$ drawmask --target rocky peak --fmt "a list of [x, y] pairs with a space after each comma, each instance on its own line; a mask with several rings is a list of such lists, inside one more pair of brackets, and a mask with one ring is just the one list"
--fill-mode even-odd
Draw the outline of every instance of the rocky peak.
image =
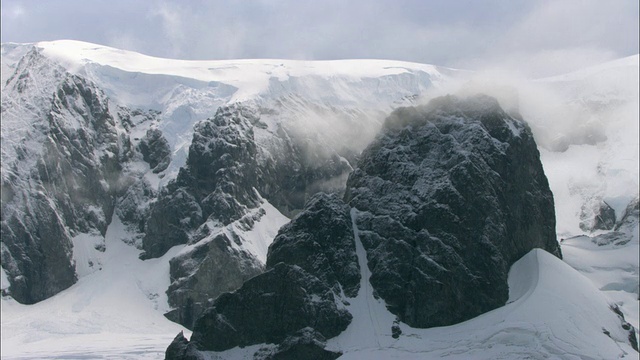
[[[108, 99], [96, 86], [81, 78], [67, 73], [51, 78], [50, 71], [56, 72], [57, 66], [45, 63], [42, 68], [29, 67], [30, 71], [41, 69], [43, 73], [38, 72], [30, 79], [32, 83], [57, 84], [49, 96], [48, 112], [31, 115], [45, 119], [39, 134], [30, 134], [24, 141], [28, 142], [39, 138], [38, 148], [25, 153], [24, 157], [15, 159], [6, 173], [3, 165], [2, 240], [2, 262], [9, 275], [11, 295], [20, 302], [31, 303], [47, 298], [76, 282], [75, 265], [72, 259], [72, 238], [80, 233], [104, 234], [113, 214], [115, 198], [120, 190], [121, 162], [126, 161], [130, 155], [130, 144], [126, 135], [118, 133], [118, 121], [111, 113]], [[36, 61], [39, 53], [35, 50], [22, 61]], [[7, 148], [21, 149], [22, 143], [10, 143]], [[35, 103], [41, 94], [30, 94]], [[104, 244], [95, 244], [97, 249], [104, 250]], [[28, 98], [23, 98], [25, 104], [31, 103]], [[47, 66], [52, 66], [54, 70], [46, 71]], [[9, 192], [13, 196], [3, 196]]]
[[[344, 329], [352, 317], [340, 307], [328, 307], [330, 298], [336, 305], [357, 295], [362, 271], [358, 265], [354, 233], [359, 235], [371, 273], [370, 282], [376, 295], [384, 300], [389, 311], [411, 327], [431, 327], [458, 323], [505, 304], [508, 297], [507, 275], [510, 265], [533, 248], [542, 248], [560, 257], [560, 250], [555, 237], [555, 218], [553, 200], [531, 132], [523, 121], [504, 112], [495, 99], [480, 95], [464, 99], [451, 96], [435, 99], [428, 106], [398, 109], [388, 118], [381, 133], [363, 153], [348, 181], [345, 195], [346, 205], [333, 196], [315, 195], [302, 212], [282, 228], [270, 248], [267, 260], [267, 272], [248, 281], [236, 292], [221, 295], [197, 322], [190, 344], [179, 338], [169, 348], [173, 353], [200, 350], [220, 351], [234, 347], [263, 343], [277, 344], [272, 349], [284, 349], [287, 343], [311, 345], [310, 350], [330, 357], [338, 355], [324, 350], [322, 339], [333, 337]], [[308, 334], [318, 333], [319, 339], [305, 341], [288, 339], [306, 327]], [[272, 308], [279, 309], [279, 319], [269, 318]], [[270, 352], [264, 349], [254, 356]]]
[[[190, 347], [199, 350], [224, 350], [237, 346], [244, 346], [263, 343], [277, 343], [282, 345], [281, 352], [294, 351], [287, 344], [305, 344], [313, 349], [309, 351], [323, 353], [323, 339], [336, 336], [350, 324], [351, 316], [345, 308], [341, 298], [343, 291], [353, 297], [357, 294], [360, 278], [349, 209], [336, 195], [316, 194], [308, 203], [304, 210], [287, 225], [282, 227], [269, 250], [266, 272], [247, 281], [236, 292], [223, 294], [215, 300], [212, 307], [196, 322]], [[182, 343], [175, 343], [174, 347], [183, 347]], [[296, 334], [307, 327], [303, 334]]]
[[151, 207], [149, 219], [146, 225], [146, 234], [143, 240], [144, 257], [157, 257], [163, 255], [171, 246], [187, 243], [195, 230], [206, 221], [225, 226], [241, 218], [250, 209], [257, 207], [261, 201], [255, 190], [261, 177], [261, 170], [256, 163], [257, 149], [253, 137], [252, 121], [256, 119], [254, 115], [238, 105], [218, 109], [213, 117], [196, 124], [186, 166], [180, 169], [177, 179], [169, 184], [160, 195], [156, 203]]
[[508, 296], [507, 273], [510, 265], [533, 248], [539, 247], [560, 256], [560, 251], [555, 236], [555, 219], [553, 198], [541, 165], [535, 142], [526, 123], [505, 113], [492, 98], [481, 95], [465, 99], [449, 96], [436, 99], [424, 107], [398, 109], [390, 116], [385, 125], [385, 129], [363, 153], [356, 169], [349, 177], [345, 200], [363, 214], [356, 220], [372, 271], [371, 282], [393, 313], [409, 325], [420, 327], [447, 325], [462, 321], [504, 304]]

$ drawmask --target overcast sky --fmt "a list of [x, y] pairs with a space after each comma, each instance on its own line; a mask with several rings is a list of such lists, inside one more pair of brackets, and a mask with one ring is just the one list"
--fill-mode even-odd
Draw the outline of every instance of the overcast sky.
[[517, 69], [534, 76], [550, 75], [565, 72], [593, 64], [638, 53], [639, 0], [394, 0], [253, 0], [202, 1], [60, 0], [53, 1], [31, 0], [1, 0], [1, 42], [32, 42], [63, 39], [81, 40], [136, 51], [155, 56], [188, 59], [272, 58], [315, 59], [373, 58], [402, 60], [469, 69], [478, 69], [493, 66]]

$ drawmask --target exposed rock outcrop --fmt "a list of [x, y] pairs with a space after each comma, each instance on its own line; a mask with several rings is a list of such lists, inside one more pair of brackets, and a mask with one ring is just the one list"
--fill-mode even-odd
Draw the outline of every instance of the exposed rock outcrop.
[[[116, 118], [112, 115], [107, 97], [94, 85], [75, 75], [59, 74], [60, 82], [53, 94], [49, 111], [44, 115], [47, 121], [42, 124], [41, 135], [33, 134], [29, 136], [41, 136], [41, 152], [34, 149], [18, 158], [15, 163], [6, 165], [11, 171], [3, 172], [2, 231], [2, 263], [9, 276], [11, 295], [21, 303], [33, 303], [51, 296], [73, 284], [76, 279], [75, 268], [72, 258], [72, 238], [81, 233], [104, 234], [113, 214], [115, 198], [125, 186], [120, 180], [121, 164], [131, 157], [131, 145], [127, 136], [119, 133]], [[30, 86], [18, 82], [15, 86], [20, 87]], [[20, 145], [11, 144], [19, 151]]]
[[334, 179], [346, 176], [351, 169], [349, 162], [335, 153], [320, 155], [314, 151], [314, 145], [295, 138], [281, 127], [274, 133], [269, 133], [269, 140], [262, 144], [256, 137], [256, 132], [265, 130], [266, 125], [261, 121], [259, 112], [249, 106], [237, 104], [220, 108], [212, 118], [196, 124], [186, 166], [182, 168], [176, 180], [168, 185], [151, 209], [143, 242], [144, 258], [161, 257], [171, 246], [187, 243], [198, 227], [208, 220], [222, 227], [240, 219], [250, 210], [259, 207], [261, 197], [265, 198], [285, 214], [292, 215], [301, 210], [307, 199], [318, 191], [334, 190], [339, 193], [343, 188], [344, 182], [333, 183]]
[[309, 202], [302, 213], [297, 216], [295, 220], [282, 227], [269, 249], [266, 267], [271, 268], [280, 262], [301, 267], [305, 271], [315, 276], [327, 284], [334, 287], [336, 293], [343, 291], [348, 297], [356, 297], [359, 288], [360, 271], [355, 250], [354, 239], [349, 207], [333, 196], [320, 193], [313, 197]]
[[197, 318], [201, 316], [205, 309], [211, 306], [214, 299], [223, 293], [238, 289], [247, 280], [263, 272], [265, 267], [249, 253], [238, 246], [233, 247], [232, 240], [222, 232], [210, 241], [197, 244], [193, 250], [177, 256], [170, 260], [170, 270], [171, 284], [167, 291], [169, 303], [175, 309], [165, 315], [170, 319], [192, 329]]
[[590, 238], [591, 241], [599, 246], [609, 246], [607, 245], [621, 246], [630, 242], [635, 238], [637, 242], [638, 236], [639, 236], [638, 231], [640, 215], [639, 199], [637, 196], [628, 204], [622, 217], [615, 225], [612, 231], [596, 235]]
[[[264, 343], [280, 344], [282, 348], [273, 358], [286, 358], [285, 354], [298, 354], [306, 351], [323, 353], [316, 342], [308, 339], [321, 339], [334, 337], [346, 328], [351, 319], [350, 313], [345, 309], [341, 299], [342, 290], [355, 295], [360, 278], [348, 207], [335, 195], [317, 194], [309, 202], [306, 208], [289, 224], [281, 229], [268, 255], [266, 272], [247, 281], [237, 291], [221, 295], [196, 323], [190, 345], [200, 350], [220, 351], [235, 347]], [[301, 336], [298, 332], [307, 327], [309, 332], [320, 336]], [[299, 247], [301, 252], [292, 252]]]
[[[144, 259], [161, 256], [173, 246], [180, 244], [195, 244], [224, 228], [228, 233], [226, 244], [233, 240], [241, 249], [242, 235], [233, 229], [237, 226], [249, 231], [263, 214], [257, 211], [265, 199], [290, 215], [299, 211], [309, 197], [319, 190], [341, 191], [351, 167], [348, 161], [327, 149], [322, 154], [312, 151], [320, 146], [293, 137], [281, 126], [273, 133], [267, 131], [267, 125], [261, 121], [260, 113], [252, 107], [238, 104], [220, 108], [213, 118], [200, 122], [195, 126], [193, 140], [187, 161], [175, 181], [170, 182], [151, 206], [148, 213], [142, 245]], [[172, 260], [171, 273], [172, 286], [167, 291], [170, 305], [175, 308], [166, 316], [190, 328], [206, 306], [222, 292], [235, 290], [247, 279], [264, 270], [264, 258], [258, 259], [248, 251], [240, 251], [229, 246], [213, 247], [210, 243]], [[156, 138], [154, 131], [148, 131], [140, 146], [144, 154], [149, 144], [162, 142], [147, 140]], [[329, 262], [341, 261], [330, 257]]]
[[631, 232], [635, 229], [637, 229], [640, 216], [640, 198], [636, 196], [627, 206], [623, 215], [621, 219], [615, 226], [614, 231], [624, 231]]
[[[493, 97], [479, 96], [464, 99], [448, 96], [434, 100], [426, 107], [398, 109], [389, 117], [381, 134], [363, 153], [356, 169], [349, 178], [345, 195], [348, 207], [334, 196], [316, 195], [290, 224], [283, 227], [271, 246], [267, 260], [267, 272], [249, 280], [236, 292], [221, 295], [197, 322], [189, 346], [203, 351], [218, 351], [260, 343], [276, 344], [275, 349], [284, 348], [288, 338], [307, 327], [326, 338], [336, 337], [349, 323], [352, 315], [338, 304], [357, 294], [360, 271], [355, 250], [353, 220], [366, 252], [374, 292], [400, 320], [416, 328], [454, 324], [503, 305], [508, 297], [507, 275], [510, 265], [533, 248], [542, 248], [560, 257], [560, 249], [555, 237], [555, 219], [553, 198], [539, 159], [539, 153], [528, 126], [520, 119], [504, 112]], [[318, 342], [305, 340], [305, 344], [318, 351]], [[257, 357], [270, 353], [266, 347]]]
[[200, 122], [196, 126], [186, 165], [180, 172], [176, 180], [170, 184], [161, 194], [157, 202], [151, 207], [149, 220], [146, 227], [146, 234], [143, 240], [144, 258], [151, 258], [161, 256], [172, 246], [187, 243], [192, 232], [207, 220], [224, 225], [239, 219], [251, 208], [257, 207], [260, 202], [255, 190], [261, 177], [256, 161], [257, 151], [253, 137], [252, 122], [258, 120], [253, 113], [235, 108], [219, 109], [214, 118]]
[[326, 339], [318, 332], [310, 328], [305, 328], [288, 337], [280, 344], [274, 348], [267, 348], [259, 350], [253, 357], [257, 360], [294, 360], [303, 359], [326, 360], [335, 360], [343, 354], [339, 352], [330, 351], [326, 349]]
[[144, 159], [150, 166], [154, 173], [159, 173], [165, 170], [168, 166], [171, 160], [171, 151], [168, 142], [160, 130], [154, 128], [152, 129], [148, 129], [144, 137], [143, 137], [138, 145]]
[[279, 343], [302, 328], [312, 327], [328, 338], [336, 336], [345, 329], [351, 320], [351, 316], [347, 310], [339, 307], [340, 301], [338, 297], [327, 284], [296, 266], [280, 263], [264, 273], [249, 280], [237, 291], [221, 295], [204, 315], [197, 320], [191, 340], [201, 350], [221, 351], [235, 347], [264, 343]]
[[508, 297], [507, 275], [510, 265], [533, 248], [542, 248], [560, 257], [560, 250], [555, 235], [555, 216], [553, 199], [532, 134], [525, 122], [504, 112], [493, 98], [479, 95], [465, 99], [449, 96], [435, 99], [423, 107], [398, 109], [387, 119], [382, 133], [363, 153], [356, 169], [350, 176], [347, 185], [346, 201], [361, 212], [357, 222], [372, 272], [371, 282], [376, 291], [385, 301], [390, 311], [412, 327], [427, 327], [454, 324], [503, 305]]
[[580, 215], [581, 221], [579, 225], [582, 230], [586, 232], [592, 232], [598, 230], [612, 230], [616, 224], [616, 214], [613, 208], [603, 200], [598, 198], [599, 199], [592, 199], [583, 204]]

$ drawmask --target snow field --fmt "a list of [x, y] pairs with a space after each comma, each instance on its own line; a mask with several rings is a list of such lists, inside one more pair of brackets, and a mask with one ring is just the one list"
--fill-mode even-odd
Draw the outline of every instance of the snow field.
[[[22, 305], [10, 298], [1, 298], [2, 334], [2, 359], [84, 358], [89, 359], [156, 359], [164, 357], [164, 351], [178, 332], [185, 331], [186, 337], [190, 336], [190, 331], [166, 319], [162, 314], [168, 310], [167, 300], [165, 292], [169, 285], [169, 260], [180, 250], [181, 246], [174, 247], [161, 258], [144, 261], [137, 259], [140, 251], [122, 241], [129, 235], [116, 215], [105, 236], [106, 251], [101, 256], [101, 270], [95, 269], [85, 272], [73, 286], [51, 298], [32, 305]], [[88, 268], [80, 262], [95, 258], [96, 252], [83, 247], [76, 247], [74, 251], [80, 274]]]

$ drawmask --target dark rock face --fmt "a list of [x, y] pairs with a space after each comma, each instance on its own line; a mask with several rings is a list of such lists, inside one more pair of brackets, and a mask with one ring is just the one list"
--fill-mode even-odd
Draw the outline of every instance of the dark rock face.
[[356, 297], [359, 288], [360, 271], [355, 250], [354, 236], [351, 222], [350, 208], [335, 196], [319, 193], [310, 200], [304, 211], [297, 216], [295, 220], [282, 227], [269, 249], [267, 267], [270, 268], [281, 262], [298, 266], [334, 288], [336, 293], [340, 293], [340, 288], [335, 286], [341, 286], [346, 295], [350, 297]]
[[[298, 266], [328, 285], [336, 294], [340, 294], [342, 290], [351, 296], [356, 296], [359, 285], [360, 273], [355, 253], [349, 208], [335, 195], [317, 194], [295, 221], [281, 229], [269, 251], [267, 267], [271, 268], [280, 262]], [[175, 309], [165, 315], [170, 319], [192, 329], [195, 322], [220, 294], [238, 289], [248, 279], [264, 271], [264, 266], [248, 252], [240, 250], [241, 238], [229, 238], [224, 233], [216, 236], [211, 240], [200, 241], [210, 235], [211, 230], [206, 223], [199, 228], [192, 242], [197, 244], [192, 251], [174, 258], [170, 262], [171, 285], [167, 291], [169, 303]], [[245, 215], [239, 222], [247, 228], [251, 228], [254, 222], [259, 221], [264, 212], [254, 211]], [[234, 236], [233, 228], [227, 228], [227, 232]]]
[[592, 232], [598, 230], [612, 230], [616, 224], [616, 215], [615, 210], [604, 201], [600, 199], [599, 200], [591, 202], [582, 206], [581, 213], [581, 221], [579, 225], [582, 230], [588, 232]]
[[144, 257], [149, 258], [161, 256], [172, 246], [186, 243], [189, 239], [191, 232], [207, 220], [226, 225], [241, 218], [248, 209], [257, 207], [260, 201], [255, 191], [260, 174], [256, 161], [257, 150], [253, 138], [252, 122], [258, 121], [254, 114], [240, 107], [220, 108], [215, 116], [196, 125], [186, 165], [181, 169], [177, 178], [160, 195], [159, 200], [150, 208], [150, 216], [143, 241]]
[[509, 266], [533, 248], [542, 248], [560, 257], [560, 250], [555, 237], [555, 218], [553, 198], [539, 159], [539, 154], [529, 128], [523, 121], [506, 114], [492, 97], [480, 96], [464, 99], [449, 96], [433, 100], [427, 107], [398, 109], [388, 118], [383, 132], [363, 153], [357, 168], [351, 175], [347, 184], [346, 201], [358, 210], [357, 223], [372, 273], [371, 282], [376, 291], [386, 302], [390, 311], [413, 327], [427, 327], [453, 324], [473, 317], [504, 304], [508, 297], [507, 277]]
[[192, 329], [197, 318], [201, 316], [205, 309], [211, 306], [214, 299], [223, 293], [235, 290], [242, 286], [243, 282], [263, 272], [263, 265], [254, 258], [250, 253], [233, 247], [229, 238], [224, 233], [214, 237], [211, 241], [198, 244], [192, 251], [175, 257], [170, 260], [170, 275], [172, 283], [167, 291], [169, 305], [176, 309], [164, 315], [170, 319]]
[[206, 311], [204, 315], [197, 320], [191, 340], [199, 350], [221, 351], [238, 346], [244, 346], [262, 343], [279, 343], [298, 330], [311, 326], [325, 337], [334, 337], [346, 328], [352, 318], [349, 312], [337, 306], [339, 301], [331, 288], [317, 278], [296, 266], [279, 263], [268, 271], [245, 282], [237, 292], [222, 294], [215, 302], [213, 307]]
[[[143, 259], [161, 256], [173, 246], [186, 243], [195, 244], [216, 229], [238, 225], [250, 229], [262, 214], [253, 214], [261, 204], [262, 196], [279, 209], [290, 215], [300, 210], [308, 198], [319, 190], [342, 188], [351, 168], [349, 162], [334, 153], [330, 155], [316, 153], [313, 146], [291, 136], [286, 129], [279, 127], [277, 133], [262, 133], [261, 137], [256, 137], [256, 132], [265, 131], [266, 125], [261, 122], [259, 113], [250, 107], [237, 104], [219, 109], [213, 118], [200, 122], [195, 126], [193, 139], [186, 165], [175, 180], [162, 191], [146, 216], [144, 236], [142, 240]], [[222, 292], [234, 290], [245, 280], [263, 270], [263, 265], [249, 255], [229, 252], [224, 256], [227, 267], [215, 268], [225, 262], [208, 261], [205, 265], [199, 262], [221, 255], [212, 250], [213, 254], [192, 256], [195, 252], [175, 260], [171, 276], [173, 284], [168, 290], [170, 304], [177, 307], [167, 316], [190, 328], [207, 304]], [[140, 151], [147, 152], [157, 137], [151, 130], [141, 142]], [[182, 263], [194, 270], [188, 274], [177, 274]], [[227, 274], [228, 278], [218, 277], [219, 284], [210, 281], [212, 273]], [[342, 260], [338, 254], [336, 259], [328, 257], [326, 265], [335, 265]], [[140, 199], [139, 191], [130, 199]], [[352, 292], [354, 284], [347, 283]], [[342, 177], [344, 181], [334, 181]]]
[[[115, 198], [122, 190], [124, 185], [120, 182], [121, 163], [127, 161], [131, 155], [130, 144], [127, 137], [119, 134], [116, 128], [116, 120], [110, 112], [108, 100], [100, 90], [80, 77], [66, 74], [61, 78], [51, 101], [50, 109], [46, 115], [46, 126], [41, 129], [43, 149], [41, 153], [28, 153], [25, 149], [12, 167], [12, 171], [3, 174], [2, 225], [2, 263], [9, 276], [11, 294], [18, 302], [33, 303], [51, 296], [73, 284], [76, 280], [75, 267], [72, 261], [72, 237], [80, 233], [104, 234], [113, 214]], [[33, 162], [34, 166], [26, 176], [32, 185], [25, 187], [23, 165], [19, 162]]]
[[[115, 119], [110, 112], [107, 98], [98, 89], [79, 77], [72, 76], [61, 85], [54, 99], [49, 119], [51, 126], [50, 142], [45, 145], [45, 157], [39, 165], [40, 177], [49, 193], [56, 193], [58, 204], [64, 204], [61, 208], [66, 224], [72, 228], [82, 232], [88, 232], [96, 228], [103, 236], [114, 210], [114, 197], [119, 191], [119, 177], [122, 170], [121, 163], [125, 161], [130, 154], [128, 138], [118, 136]], [[66, 180], [70, 173], [74, 176], [72, 181]], [[74, 99], [81, 99], [82, 105], [78, 108], [78, 102]], [[69, 124], [70, 119], [79, 123]], [[92, 205], [99, 210], [91, 210]]]
[[617, 231], [625, 231], [630, 232], [634, 230], [638, 226], [640, 215], [640, 198], [637, 197], [628, 204], [622, 217], [620, 221], [616, 224], [615, 229]]
[[[319, 154], [323, 151], [316, 148], [319, 146], [294, 138], [282, 144], [280, 149], [273, 152], [273, 160], [264, 164], [264, 172], [268, 180], [259, 188], [260, 192], [276, 207], [284, 214], [290, 218], [296, 215], [306, 204], [310, 197], [319, 192], [343, 194], [348, 174], [353, 170], [348, 160], [335, 153], [328, 156], [323, 156]], [[286, 139], [291, 139], [283, 129], [280, 134]], [[356, 158], [352, 155], [345, 154], [352, 162]]]
[[629, 323], [625, 319], [624, 315], [617, 305], [611, 305], [610, 309], [617, 315], [620, 321], [623, 330], [627, 331], [628, 335], [628, 339], [629, 343], [634, 350], [639, 351], [638, 344], [638, 340], [636, 336], [636, 331], [634, 327]]
[[145, 251], [141, 256], [144, 258], [150, 258], [162, 255], [173, 246], [180, 244], [184, 244], [188, 242], [191, 229], [199, 225], [202, 221], [202, 210], [196, 199], [187, 190], [178, 188], [172, 192], [165, 190], [162, 191], [157, 201], [152, 206], [149, 211], [149, 216], [147, 220], [145, 230], [146, 230], [142, 245]]
[[143, 156], [143, 158], [150, 166], [154, 173], [159, 173], [165, 170], [169, 165], [171, 158], [171, 151], [168, 142], [159, 129], [149, 129], [141, 140], [138, 146]]
[[[336, 336], [350, 323], [350, 313], [336, 305], [336, 289], [343, 289], [346, 296], [355, 296], [358, 291], [359, 272], [353, 234], [357, 230], [365, 248], [373, 288], [400, 320], [414, 327], [427, 327], [454, 324], [503, 305], [508, 297], [507, 275], [510, 265], [533, 248], [542, 248], [560, 257], [560, 249], [555, 237], [555, 219], [553, 198], [541, 165], [537, 148], [529, 129], [523, 121], [504, 112], [493, 98], [479, 95], [465, 100], [449, 96], [434, 100], [426, 107], [399, 109], [389, 117], [381, 134], [363, 153], [357, 168], [349, 177], [345, 197], [352, 210], [334, 196], [316, 195], [290, 224], [283, 226], [269, 250], [267, 262], [268, 271], [249, 280], [236, 292], [221, 295], [196, 323], [190, 345], [200, 350], [217, 351], [260, 343], [278, 344], [255, 354], [257, 358], [300, 356], [307, 352], [329, 357], [336, 355], [324, 353], [322, 344], [303, 336], [304, 341], [295, 340], [295, 333], [307, 327], [326, 338]], [[289, 338], [296, 346], [288, 348]], [[397, 337], [400, 327], [392, 331]]]
[[197, 351], [194, 347], [184, 336], [182, 330], [174, 339], [170, 345], [165, 352], [165, 360], [204, 360], [205, 358], [201, 353]]
[[322, 358], [335, 358], [336, 354], [324, 350], [324, 339], [335, 336], [345, 329], [351, 320], [351, 314], [342, 306], [341, 289], [355, 297], [357, 292], [360, 278], [349, 209], [336, 195], [317, 194], [309, 202], [303, 211], [289, 224], [282, 227], [268, 254], [267, 271], [246, 281], [237, 291], [220, 295], [209, 309], [196, 322], [190, 344], [201, 350], [222, 351], [233, 347], [265, 343], [279, 344], [278, 351], [264, 355], [276, 359], [308, 354]]
[[[207, 220], [224, 226], [240, 219], [250, 210], [259, 206], [261, 195], [282, 212], [290, 216], [301, 210], [308, 198], [319, 191], [341, 192], [345, 183], [335, 180], [345, 176], [352, 169], [348, 161], [334, 153], [325, 156], [316, 154], [313, 147], [303, 141], [296, 141], [283, 127], [275, 134], [270, 134], [270, 142], [259, 147], [254, 132], [267, 126], [260, 122], [259, 113], [247, 106], [236, 104], [218, 109], [213, 118], [200, 122], [195, 126], [193, 139], [186, 165], [175, 180], [161, 193], [157, 201], [151, 208], [143, 242], [144, 258], [160, 257], [172, 246], [186, 243], [195, 230]], [[153, 133], [148, 133], [146, 138], [155, 139]], [[150, 146], [141, 144], [141, 151]], [[143, 144], [152, 144], [151, 139]]]
[[275, 360], [294, 360], [303, 359], [326, 360], [333, 360], [338, 358], [343, 353], [329, 351], [325, 349], [326, 341], [324, 337], [318, 332], [310, 328], [305, 328], [288, 337], [274, 349], [265, 349], [261, 353], [260, 349], [254, 356], [254, 359]]
[[612, 231], [595, 236], [590, 238], [592, 242], [600, 246], [605, 246], [609, 245], [620, 246], [624, 245], [630, 242], [638, 232], [638, 228], [640, 220], [640, 215], [639, 198], [634, 198], [627, 206], [621, 220], [617, 223]]
[[48, 199], [43, 194], [37, 194], [31, 201], [31, 212], [20, 216], [13, 214], [7, 219], [3, 217], [0, 229], [2, 240], [2, 265], [8, 272], [10, 283], [10, 295], [19, 302], [29, 304], [45, 299], [70, 286], [77, 280], [74, 267], [71, 261], [72, 247], [71, 239]]

